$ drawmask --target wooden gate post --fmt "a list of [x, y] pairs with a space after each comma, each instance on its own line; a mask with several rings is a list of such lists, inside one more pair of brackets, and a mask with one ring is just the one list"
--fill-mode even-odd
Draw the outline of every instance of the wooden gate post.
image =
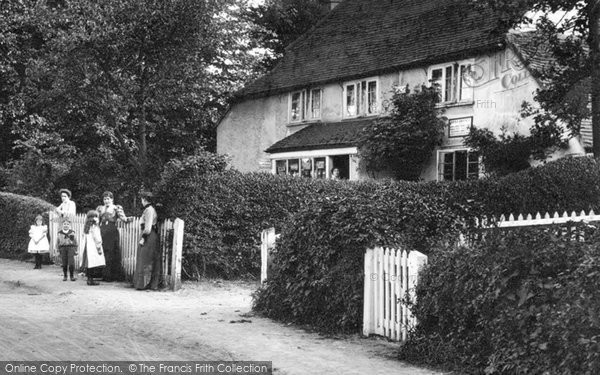
[[363, 313], [363, 335], [368, 336], [375, 331], [374, 308], [374, 293], [375, 289], [374, 286], [378, 275], [375, 274], [373, 269], [374, 257], [374, 249], [367, 249], [364, 258], [364, 290]]
[[174, 220], [173, 229], [173, 241], [172, 250], [171, 273], [171, 288], [174, 292], [181, 288], [181, 273], [182, 251], [184, 228], [184, 221], [178, 218]]

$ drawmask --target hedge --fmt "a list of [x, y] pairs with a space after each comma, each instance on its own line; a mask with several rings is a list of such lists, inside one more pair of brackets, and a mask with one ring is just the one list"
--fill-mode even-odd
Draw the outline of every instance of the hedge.
[[416, 292], [417, 300], [413, 310], [418, 322], [417, 328], [402, 347], [399, 359], [432, 365], [439, 365], [468, 374], [595, 374], [600, 372], [600, 273], [600, 237], [596, 228], [588, 228], [586, 243], [572, 241], [554, 235], [552, 229], [541, 230], [537, 229], [517, 230], [489, 235], [481, 242], [470, 248], [464, 247], [437, 253], [430, 257], [429, 264], [421, 273]]
[[258, 277], [260, 270], [260, 232], [269, 227], [274, 227], [280, 232], [293, 213], [297, 212], [317, 196], [334, 193], [336, 189], [336, 183], [332, 181], [319, 181], [260, 173], [243, 174], [235, 171], [227, 171], [219, 173], [210, 172], [187, 175], [183, 178], [171, 178], [160, 194], [160, 199], [164, 206], [164, 214], [168, 216], [177, 216], [185, 221], [184, 255], [183, 274], [188, 278], [211, 277], [235, 278], [246, 277]]
[[433, 194], [439, 196], [467, 216], [496, 216], [514, 214], [532, 214], [548, 212], [552, 214], [556, 211], [561, 213], [566, 210], [579, 212], [583, 210], [587, 212], [592, 209], [600, 213], [600, 166], [594, 158], [588, 157], [573, 157], [560, 159], [535, 168], [529, 169], [500, 178], [486, 178], [478, 180], [443, 183], [431, 182], [423, 183], [419, 190], [424, 194]]
[[323, 332], [357, 331], [360, 327], [361, 319], [363, 276], [362, 259], [365, 249], [375, 244], [419, 250], [431, 256], [440, 253], [453, 253], [450, 245], [463, 224], [462, 219], [494, 214], [565, 209], [574, 210], [598, 208], [600, 174], [597, 163], [591, 158], [564, 159], [496, 180], [490, 179], [451, 183], [395, 183], [383, 181], [353, 182], [342, 183], [334, 192], [325, 191], [313, 201], [305, 203], [283, 227], [274, 257], [274, 266], [266, 286], [255, 294], [254, 309], [272, 318], [309, 325]]
[[461, 224], [460, 220], [437, 198], [424, 196], [413, 191], [415, 184], [386, 182], [348, 182], [339, 184], [336, 194], [323, 195], [297, 213], [283, 230], [275, 253], [273, 266], [266, 285], [255, 294], [254, 309], [272, 318], [300, 324], [307, 324], [323, 332], [353, 332], [359, 329], [362, 322], [363, 284], [363, 259], [365, 249], [376, 245], [405, 246], [426, 251], [437, 244], [444, 243], [450, 238], [455, 238]]
[[55, 207], [47, 202], [37, 198], [9, 193], [0, 192], [0, 257], [14, 259], [23, 259], [27, 257], [27, 251], [29, 240], [29, 233], [30, 226], [34, 224], [34, 219], [38, 214], [42, 214], [45, 224], [48, 225], [48, 211]]

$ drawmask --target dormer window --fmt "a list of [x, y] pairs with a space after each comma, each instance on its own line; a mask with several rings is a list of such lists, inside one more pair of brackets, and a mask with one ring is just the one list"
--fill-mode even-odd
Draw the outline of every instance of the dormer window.
[[376, 79], [367, 79], [358, 81], [348, 82], [344, 84], [344, 91], [343, 95], [344, 99], [343, 106], [343, 114], [345, 118], [374, 115], [379, 112], [378, 83]]
[[303, 90], [290, 93], [290, 122], [297, 122], [320, 119], [321, 117], [321, 99], [322, 101], [321, 89], [311, 89], [307, 90]]
[[445, 104], [461, 102], [469, 102], [473, 100], [473, 89], [470, 78], [472, 74], [472, 63], [450, 63], [448, 64], [432, 66], [429, 70], [429, 81], [431, 85], [437, 87], [441, 104]]

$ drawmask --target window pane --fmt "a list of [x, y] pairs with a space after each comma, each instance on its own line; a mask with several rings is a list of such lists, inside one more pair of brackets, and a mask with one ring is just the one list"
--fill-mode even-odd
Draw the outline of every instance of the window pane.
[[291, 159], [288, 161], [289, 173], [289, 174], [293, 176], [297, 176], [299, 173], [299, 167], [300, 167], [298, 159]]
[[441, 94], [442, 92], [442, 83], [443, 83], [442, 79], [443, 75], [443, 70], [441, 69], [436, 69], [432, 70], [431, 82], [431, 86], [436, 88], [439, 91], [440, 95], [439, 97], [441, 102], [442, 98]]
[[287, 161], [285, 160], [277, 160], [276, 163], [276, 174], [279, 175], [285, 175], [287, 172], [286, 168], [287, 164]]
[[453, 99], [453, 91], [454, 87], [453, 82], [453, 66], [449, 66], [445, 68], [445, 87], [443, 101], [452, 101]]
[[368, 83], [368, 105], [367, 112], [368, 114], [372, 114], [377, 112], [377, 83], [376, 81], [372, 81]]
[[291, 105], [291, 116], [290, 114], [291, 121], [299, 121], [301, 118], [301, 105], [302, 107], [301, 98], [301, 92], [297, 92], [292, 94]]
[[359, 109], [358, 114], [362, 114], [366, 113], [367, 101], [366, 96], [367, 98], [367, 85], [365, 81], [364, 81], [359, 84], [361, 89], [360, 90], [360, 98]]
[[326, 162], [325, 158], [316, 158], [314, 159], [315, 165], [315, 177], [321, 179], [327, 178], [326, 177]]
[[355, 85], [353, 84], [351, 85], [347, 85], [346, 88], [346, 112], [347, 116], [356, 116], [357, 114], [356, 92]]
[[321, 116], [321, 91], [322, 90], [318, 89], [316, 90], [312, 90], [311, 101], [311, 118], [320, 118]]
[[442, 159], [440, 167], [441, 180], [443, 181], [448, 180], [452, 182], [454, 174], [454, 153], [442, 153]]
[[455, 154], [455, 167], [454, 180], [467, 180], [467, 172], [468, 168], [467, 159], [467, 151], [456, 151]]
[[469, 152], [468, 155], [468, 179], [478, 179], [479, 177], [479, 155], [476, 153]]
[[459, 100], [471, 100], [473, 97], [473, 85], [472, 74], [473, 74], [471, 65], [460, 65], [460, 79], [458, 80], [459, 88], [459, 93], [460, 95]]
[[311, 178], [312, 176], [312, 159], [310, 158], [305, 158], [301, 159], [301, 176], [304, 177]]

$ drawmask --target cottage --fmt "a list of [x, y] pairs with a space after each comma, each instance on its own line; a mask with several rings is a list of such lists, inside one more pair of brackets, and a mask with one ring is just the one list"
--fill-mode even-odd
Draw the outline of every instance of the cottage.
[[[359, 168], [357, 136], [360, 130], [385, 114], [394, 88], [436, 84], [440, 91], [440, 106], [444, 107], [447, 124], [443, 145], [436, 150], [420, 176], [425, 180], [458, 180], [477, 177], [481, 170], [478, 156], [466, 147], [463, 142], [471, 127], [487, 128], [497, 133], [503, 128], [511, 132], [527, 133], [532, 122], [519, 116], [523, 100], [532, 102], [534, 91], [541, 86], [524, 62], [518, 46], [522, 39], [518, 34], [496, 32], [492, 11], [475, 9], [466, 5], [464, 0], [393, 0], [345, 0], [335, 7], [311, 30], [289, 46], [284, 57], [272, 71], [244, 88], [217, 128], [217, 153], [231, 155], [233, 167], [241, 171], [265, 171], [316, 178], [328, 178], [333, 168], [339, 169], [342, 178], [355, 179], [366, 178], [367, 173]], [[569, 149], [556, 156], [585, 153], [580, 141], [573, 139]]]

